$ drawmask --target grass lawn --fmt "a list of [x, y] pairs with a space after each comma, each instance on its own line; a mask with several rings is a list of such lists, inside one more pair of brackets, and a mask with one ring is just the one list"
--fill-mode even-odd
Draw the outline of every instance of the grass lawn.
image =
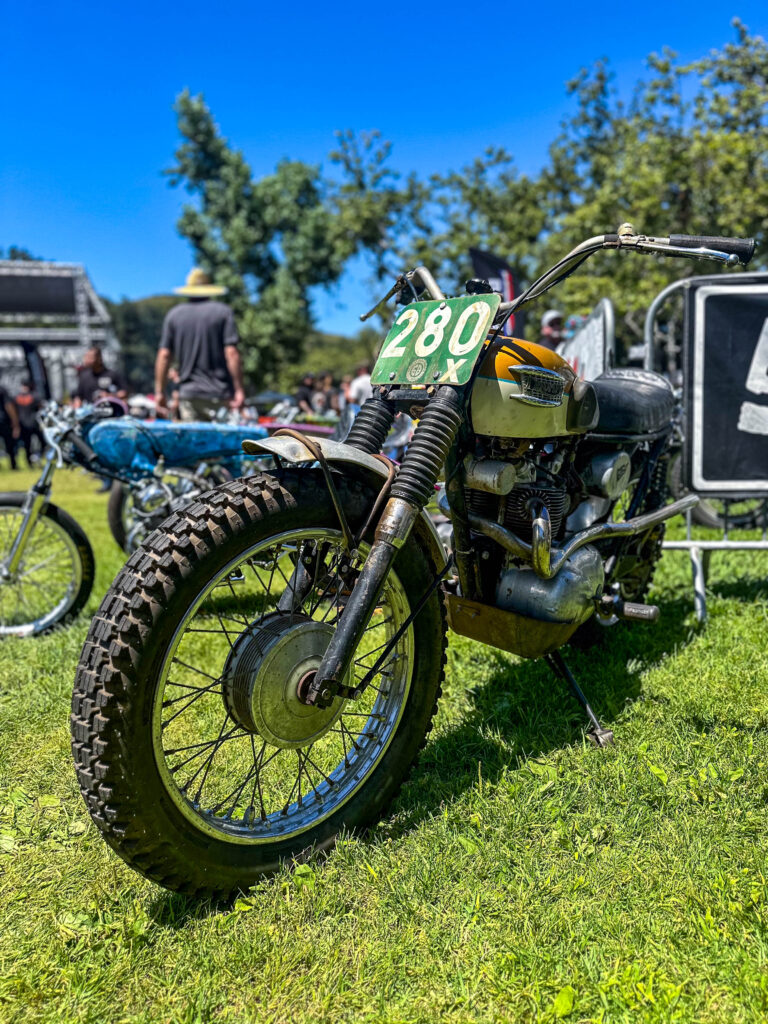
[[[759, 1021], [768, 1017], [768, 627], [768, 555], [713, 555], [708, 627], [696, 629], [686, 555], [668, 553], [657, 575], [654, 596], [663, 609], [658, 626], [619, 626], [601, 650], [568, 656], [576, 675], [616, 734], [616, 748], [598, 752], [584, 742], [582, 715], [544, 665], [521, 661], [461, 639], [452, 639], [447, 682], [437, 724], [418, 766], [388, 817], [366, 838], [345, 838], [327, 860], [265, 882], [230, 906], [201, 903], [164, 892], [131, 872], [102, 842], [79, 797], [69, 753], [68, 717], [71, 685], [89, 614], [65, 631], [37, 640], [5, 640], [0, 648], [0, 1020], [4, 1022], [385, 1021]], [[86, 527], [97, 556], [97, 581], [88, 611], [94, 610], [123, 559], [107, 531], [105, 501], [90, 478], [70, 472], [57, 477], [54, 497]], [[0, 491], [28, 485], [31, 475], [0, 473]]]

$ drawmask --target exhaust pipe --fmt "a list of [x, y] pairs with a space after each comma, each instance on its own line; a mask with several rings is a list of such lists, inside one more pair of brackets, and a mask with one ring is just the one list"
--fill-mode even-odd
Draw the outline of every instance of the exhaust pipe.
[[493, 540], [510, 553], [531, 564], [537, 575], [544, 579], [551, 579], [557, 574], [566, 560], [580, 548], [595, 541], [636, 535], [694, 507], [699, 501], [698, 495], [691, 494], [659, 509], [623, 522], [597, 524], [576, 534], [563, 545], [552, 544], [550, 539], [549, 518], [542, 506], [537, 507], [533, 524], [532, 543], [528, 544], [511, 531], [497, 522], [472, 514], [468, 517], [471, 528]]

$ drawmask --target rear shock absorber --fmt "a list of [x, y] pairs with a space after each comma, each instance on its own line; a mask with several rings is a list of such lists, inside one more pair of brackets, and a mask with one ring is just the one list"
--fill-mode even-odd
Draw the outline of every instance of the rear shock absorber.
[[380, 394], [376, 393], [372, 397], [366, 400], [356, 418], [346, 439], [346, 443], [359, 450], [372, 455], [380, 453], [394, 419], [394, 408]]
[[430, 401], [417, 427], [375, 532], [374, 542], [321, 663], [307, 689], [304, 700], [308, 704], [325, 707], [330, 705], [373, 613], [390, 569], [399, 549], [403, 546], [418, 515], [433, 493], [438, 476], [457, 434], [462, 419], [461, 394], [449, 387], [439, 389]]

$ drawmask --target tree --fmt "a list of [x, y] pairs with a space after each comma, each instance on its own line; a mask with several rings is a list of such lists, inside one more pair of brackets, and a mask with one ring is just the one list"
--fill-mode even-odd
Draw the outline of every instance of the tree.
[[[550, 149], [550, 162], [542, 176], [552, 214], [551, 232], [543, 247], [544, 262], [551, 261], [587, 236], [614, 230], [626, 220], [638, 230], [650, 235], [691, 234], [754, 236], [759, 244], [756, 265], [764, 265], [768, 231], [768, 45], [735, 20], [736, 41], [688, 65], [680, 64], [671, 50], [649, 56], [650, 80], [638, 84], [628, 106], [617, 98], [607, 63], [600, 60], [590, 72], [584, 71], [568, 86], [577, 99], [577, 110]], [[585, 312], [604, 294], [612, 298], [624, 320], [645, 309], [660, 290], [677, 278], [715, 271], [715, 265], [608, 253], [597, 256], [562, 286], [556, 301], [572, 312]]]
[[[550, 147], [548, 161], [538, 176], [530, 177], [517, 173], [511, 156], [504, 150], [491, 150], [459, 171], [435, 176], [417, 215], [431, 230], [405, 232], [400, 265], [423, 262], [440, 273], [447, 286], [457, 285], [468, 273], [467, 249], [473, 245], [494, 251], [511, 262], [519, 281], [530, 281], [585, 237], [615, 231], [622, 222], [631, 222], [639, 232], [663, 236], [677, 233], [755, 236], [759, 245], [755, 266], [765, 266], [768, 237], [768, 44], [736, 20], [736, 40], [692, 63], [682, 65], [670, 50], [648, 57], [649, 79], [639, 83], [627, 103], [618, 96], [609, 63], [601, 59], [567, 85], [577, 104]], [[625, 340], [637, 334], [644, 310], [663, 287], [680, 277], [715, 272], [717, 266], [630, 254], [604, 253], [592, 258], [583, 269], [532, 306], [533, 313], [555, 304], [572, 313], [587, 313], [603, 295], [615, 303]]]
[[180, 233], [190, 241], [200, 264], [227, 288], [238, 320], [246, 375], [257, 389], [284, 366], [295, 366], [312, 327], [311, 289], [337, 282], [349, 258], [362, 249], [378, 258], [397, 219], [400, 196], [384, 166], [389, 146], [379, 144], [377, 132], [357, 139], [340, 132], [332, 161], [340, 168], [341, 181], [324, 180], [318, 167], [298, 161], [283, 160], [271, 175], [255, 180], [241, 152], [232, 148], [220, 133], [202, 97], [183, 92], [177, 100], [176, 109], [183, 142], [176, 152], [176, 166], [169, 172], [174, 185], [182, 184], [198, 203], [186, 205], [178, 225]]
[[120, 343], [123, 366], [132, 392], [152, 392], [154, 388], [154, 364], [162, 329], [163, 320], [169, 309], [179, 301], [176, 295], [158, 295], [138, 300], [122, 299], [119, 303], [103, 299], [113, 323], [116, 335]]
[[[567, 85], [576, 109], [563, 123], [539, 175], [521, 175], [505, 148], [492, 148], [462, 168], [422, 178], [397, 174], [390, 165], [391, 146], [376, 133], [339, 132], [328, 172], [298, 161], [282, 161], [273, 173], [255, 181], [245, 159], [220, 134], [203, 99], [183, 92], [176, 104], [182, 138], [171, 177], [196, 199], [185, 208], [178, 228], [191, 243], [198, 260], [229, 288], [243, 337], [245, 366], [257, 383], [298, 361], [312, 326], [311, 289], [336, 283], [351, 256], [363, 254], [371, 271], [373, 295], [381, 294], [381, 280], [420, 263], [427, 263], [447, 290], [458, 290], [471, 272], [467, 251], [473, 246], [492, 250], [512, 264], [520, 284], [531, 280], [586, 236], [613, 232], [626, 220], [644, 233], [665, 236], [671, 233], [753, 235], [758, 239], [760, 265], [764, 265], [768, 226], [768, 44], [736, 20], [736, 40], [694, 62], [682, 65], [669, 49], [648, 57], [649, 75], [625, 102], [618, 96], [609, 63], [601, 59]], [[712, 271], [713, 265], [605, 252], [595, 257], [556, 291], [533, 306], [534, 314], [555, 303], [571, 313], [587, 313], [603, 295], [612, 298], [619, 314], [619, 330], [628, 341], [653, 297], [676, 277]]]
[[0, 259], [34, 261], [39, 261], [40, 257], [34, 256], [27, 248], [14, 245], [10, 245], [6, 252], [0, 247]]

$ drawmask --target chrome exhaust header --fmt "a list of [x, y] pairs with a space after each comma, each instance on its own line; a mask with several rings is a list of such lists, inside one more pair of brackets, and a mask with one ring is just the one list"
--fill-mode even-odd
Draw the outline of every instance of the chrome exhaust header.
[[570, 556], [587, 544], [605, 539], [637, 535], [677, 515], [684, 513], [699, 503], [698, 495], [691, 494], [659, 509], [623, 522], [596, 524], [576, 534], [562, 545], [552, 543], [549, 517], [545, 507], [539, 504], [534, 510], [532, 543], [525, 542], [513, 532], [495, 521], [471, 514], [468, 518], [471, 529], [488, 537], [512, 554], [529, 563], [541, 579], [552, 579]]

